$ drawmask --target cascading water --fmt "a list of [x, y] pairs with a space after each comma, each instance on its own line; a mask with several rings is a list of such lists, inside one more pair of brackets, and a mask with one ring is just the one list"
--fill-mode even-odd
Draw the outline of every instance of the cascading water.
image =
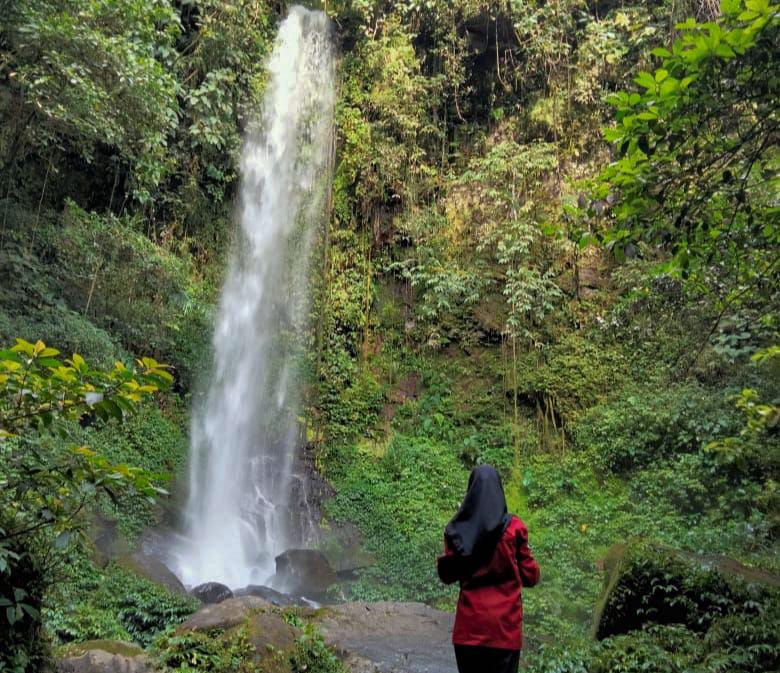
[[214, 363], [207, 394], [194, 408], [191, 429], [189, 492], [183, 532], [170, 561], [186, 586], [214, 580], [235, 587], [264, 582], [273, 571], [274, 557], [292, 544], [300, 544], [290, 500], [294, 477], [292, 469], [299, 440], [295, 364], [306, 322], [308, 261], [316, 227], [323, 214], [330, 172], [330, 154], [334, 99], [334, 56], [329, 21], [324, 14], [295, 6], [281, 25], [268, 66], [269, 79], [258, 129], [246, 138], [241, 163], [240, 234], [221, 296], [213, 343]]

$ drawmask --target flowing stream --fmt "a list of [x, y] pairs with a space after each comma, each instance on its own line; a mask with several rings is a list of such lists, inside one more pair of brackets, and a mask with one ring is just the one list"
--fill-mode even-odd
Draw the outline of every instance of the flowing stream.
[[268, 83], [257, 128], [247, 133], [241, 160], [240, 231], [221, 296], [213, 341], [214, 361], [208, 388], [194, 407], [191, 428], [189, 491], [184, 513], [184, 529], [170, 560], [185, 586], [216, 580], [233, 588], [266, 582], [274, 569], [274, 557], [292, 545], [305, 544], [306, 530], [300, 510], [300, 477], [293, 473], [297, 449], [301, 444], [298, 419], [299, 387], [296, 371], [306, 330], [308, 271], [312, 244], [323, 216], [330, 175], [335, 63], [330, 24], [325, 14], [294, 6], [282, 23], [268, 65]]

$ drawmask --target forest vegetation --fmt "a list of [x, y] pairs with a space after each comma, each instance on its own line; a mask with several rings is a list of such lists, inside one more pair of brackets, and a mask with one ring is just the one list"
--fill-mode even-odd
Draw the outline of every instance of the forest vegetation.
[[[331, 493], [322, 504], [323, 552], [360, 558], [358, 578], [342, 588], [349, 600], [419, 601], [451, 611], [456, 595], [435, 578], [443, 526], [458, 505], [470, 468], [484, 462], [498, 467], [512, 509], [526, 521], [543, 582], [525, 594], [526, 668], [539, 673], [776, 671], [780, 665], [780, 555], [780, 426], [779, 258], [780, 14], [775, 0], [400, 0], [311, 1], [332, 17], [339, 55], [332, 194], [311, 269], [311, 328], [306, 343], [303, 421], [310, 455]], [[92, 640], [131, 641], [153, 654], [161, 671], [257, 672], [242, 635], [220, 640], [174, 634], [197, 605], [96, 551], [95, 520], [114, 522], [129, 551], [147, 527], [173, 521], [181, 495], [191, 403], [209, 371], [211, 327], [233, 235], [239, 150], [266, 88], [265, 61], [288, 3], [265, 0], [0, 0], [0, 346], [0, 511], [0, 673], [40, 672], [70, 647]], [[341, 665], [310, 628], [283, 670], [334, 673]], [[734, 572], [690, 566], [690, 558], [725, 559], [770, 580], [748, 584]], [[600, 604], [605, 579], [626, 572], [623, 592]]]

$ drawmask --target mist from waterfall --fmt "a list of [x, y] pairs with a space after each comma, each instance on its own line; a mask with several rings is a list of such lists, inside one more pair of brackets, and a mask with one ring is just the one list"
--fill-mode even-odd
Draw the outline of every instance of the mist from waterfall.
[[248, 132], [241, 159], [240, 230], [221, 297], [213, 340], [214, 363], [207, 390], [194, 406], [191, 426], [189, 487], [183, 531], [170, 560], [185, 586], [214, 580], [234, 587], [265, 583], [274, 570], [274, 557], [293, 544], [300, 544], [303, 535], [290, 494], [295, 487], [293, 469], [299, 438], [299, 383], [296, 371], [306, 327], [308, 272], [312, 243], [324, 212], [330, 172], [334, 98], [334, 50], [329, 22], [325, 14], [294, 6], [281, 25], [268, 66], [268, 82], [257, 130]]

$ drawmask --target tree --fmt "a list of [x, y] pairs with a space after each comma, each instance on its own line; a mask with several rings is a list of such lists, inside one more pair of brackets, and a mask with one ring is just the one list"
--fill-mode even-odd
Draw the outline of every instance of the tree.
[[177, 84], [168, 70], [174, 61], [174, 44], [179, 31], [178, 16], [166, 0], [147, 0], [131, 3], [117, 3], [106, 0], [37, 0], [9, 3], [0, 35], [0, 86], [8, 95], [0, 98], [0, 114], [14, 121], [0, 144], [4, 171], [31, 153], [49, 159], [54, 152], [65, 152], [91, 162], [101, 148], [115, 148], [124, 163], [133, 167], [133, 189], [138, 199], [149, 199], [149, 189], [157, 185], [166, 171], [164, 156], [167, 132], [177, 123]]
[[750, 306], [755, 317], [766, 321], [776, 299], [775, 279], [778, 270], [780, 234], [777, 204], [777, 145], [780, 134], [780, 60], [777, 48], [780, 5], [767, 0], [723, 0], [719, 20], [702, 23], [689, 19], [676, 27], [681, 32], [670, 49], [658, 48], [652, 52], [663, 64], [653, 72], [640, 72], [635, 80], [641, 90], [615, 93], [610, 99], [617, 112], [617, 125], [605, 131], [606, 138], [615, 144], [618, 159], [602, 172], [590, 210], [593, 216], [617, 200], [610, 214], [613, 225], [602, 237], [620, 259], [627, 244], [643, 243], [669, 252], [668, 262], [660, 269], [684, 279], [692, 292], [710, 296], [717, 310], [712, 332], [728, 311]]
[[19, 338], [12, 348], [0, 352], [0, 549], [0, 670], [24, 671], [40, 657], [39, 614], [42, 596], [57, 559], [51, 549], [64, 548], [84, 527], [83, 511], [103, 492], [113, 498], [118, 490], [131, 489], [141, 497], [152, 498], [162, 491], [144, 470], [126, 465], [115, 465], [85, 446], [71, 446], [68, 442], [69, 426], [86, 417], [102, 420], [119, 419], [134, 412], [138, 404], [173, 381], [167, 367], [148, 357], [138, 360], [133, 370], [118, 362], [111, 371], [94, 370], [78, 354], [63, 362], [58, 351], [39, 341], [34, 345]]

